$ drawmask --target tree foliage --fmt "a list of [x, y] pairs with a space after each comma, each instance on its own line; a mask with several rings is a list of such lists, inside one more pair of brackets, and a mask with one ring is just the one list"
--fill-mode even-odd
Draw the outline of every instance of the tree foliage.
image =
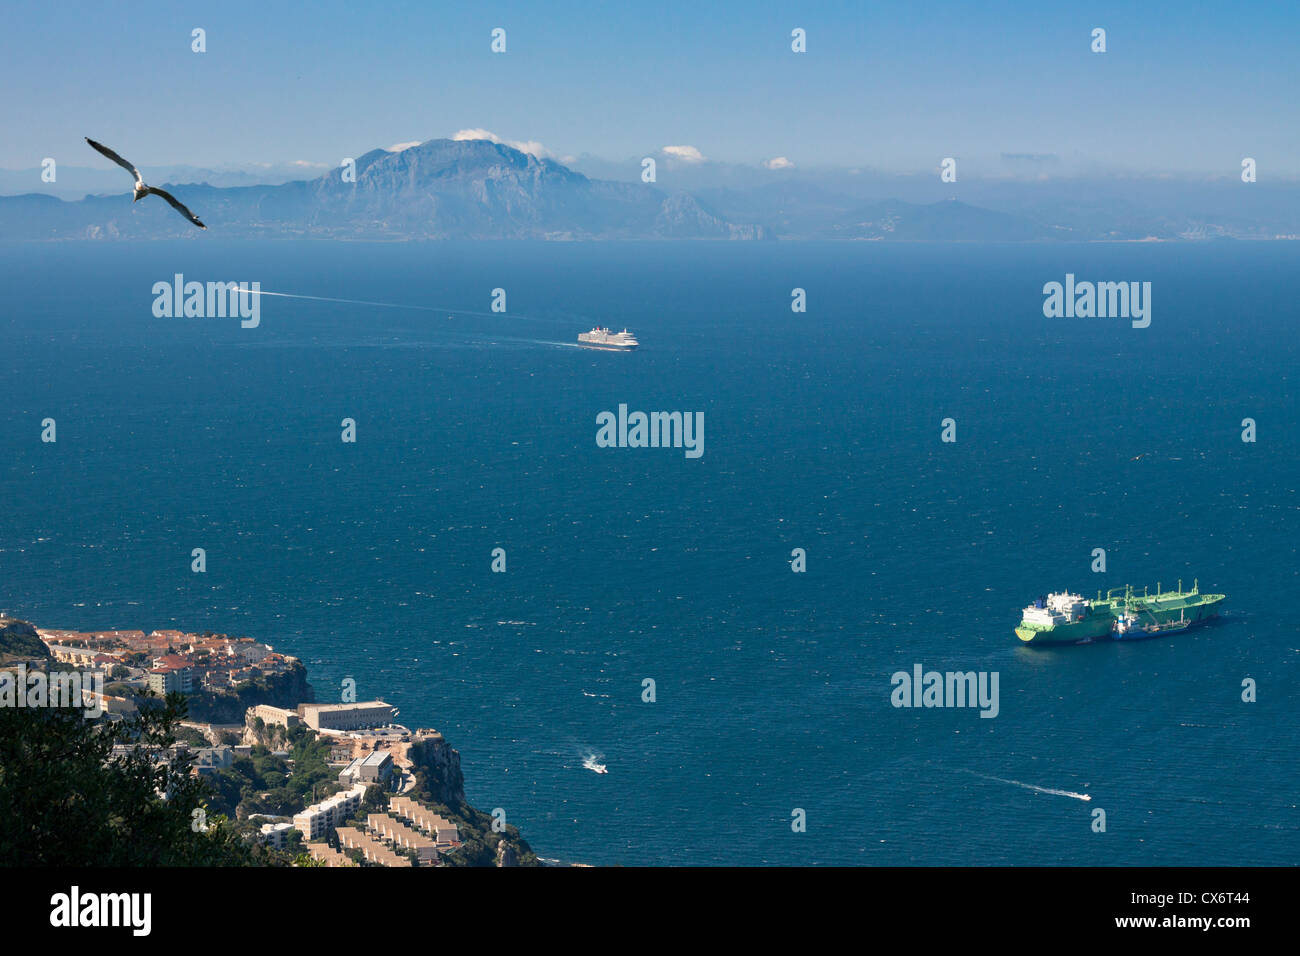
[[116, 722], [87, 719], [79, 708], [0, 708], [0, 854], [0, 865], [49, 866], [219, 866], [250, 865], [253, 855], [226, 820], [205, 808], [206, 786], [189, 772], [189, 759], [171, 757], [166, 749], [174, 742], [176, 725], [186, 714], [183, 698], [171, 694], [161, 707], [145, 709], [133, 719]]

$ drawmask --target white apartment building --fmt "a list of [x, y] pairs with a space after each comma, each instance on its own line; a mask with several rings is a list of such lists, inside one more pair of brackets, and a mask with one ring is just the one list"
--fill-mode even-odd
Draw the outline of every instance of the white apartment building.
[[359, 784], [347, 791], [341, 792], [317, 804], [310, 806], [293, 817], [293, 827], [302, 833], [304, 840], [317, 840], [322, 838], [358, 811], [367, 788], [364, 784]]

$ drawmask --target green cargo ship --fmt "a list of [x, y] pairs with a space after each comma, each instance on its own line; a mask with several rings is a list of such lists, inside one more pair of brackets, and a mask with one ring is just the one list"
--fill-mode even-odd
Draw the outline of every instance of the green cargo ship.
[[1021, 623], [1014, 630], [1021, 642], [1029, 644], [1086, 644], [1105, 639], [1130, 640], [1161, 636], [1185, 630], [1217, 615], [1226, 596], [1221, 594], [1202, 594], [1196, 581], [1190, 591], [1184, 591], [1179, 580], [1177, 591], [1164, 592], [1159, 584], [1154, 595], [1144, 588], [1139, 595], [1131, 586], [1110, 589], [1104, 598], [1099, 590], [1096, 600], [1088, 600], [1077, 594], [1063, 592], [1044, 595], [1024, 610]]

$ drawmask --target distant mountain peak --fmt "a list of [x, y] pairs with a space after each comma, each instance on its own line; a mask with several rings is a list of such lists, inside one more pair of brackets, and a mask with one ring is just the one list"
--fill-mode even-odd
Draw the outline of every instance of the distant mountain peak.
[[[316, 178], [284, 184], [223, 189], [197, 185], [185, 188], [186, 203], [201, 211], [215, 235], [252, 237], [299, 236], [401, 239], [654, 238], [760, 238], [762, 227], [730, 222], [685, 194], [668, 195], [651, 184], [596, 181], [555, 161], [486, 139], [432, 139], [400, 150], [375, 149]], [[115, 195], [50, 205], [0, 198], [0, 238], [169, 237], [180, 235], [171, 223]]]

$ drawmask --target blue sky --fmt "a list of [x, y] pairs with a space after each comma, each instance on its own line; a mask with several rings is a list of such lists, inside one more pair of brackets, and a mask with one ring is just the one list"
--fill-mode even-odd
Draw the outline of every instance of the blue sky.
[[[105, 141], [141, 164], [241, 165], [297, 161], [333, 164], [369, 149], [481, 127], [508, 139], [540, 142], [557, 156], [639, 157], [666, 145], [691, 145], [711, 159], [752, 164], [780, 155], [803, 167], [827, 165], [928, 171], [945, 155], [973, 161], [1006, 153], [1055, 155], [1072, 166], [1146, 174], [1234, 175], [1244, 155], [1258, 159], [1261, 176], [1299, 177], [1300, 3], [858, 3], [671, 2], [653, 3], [234, 3], [26, 4], [13, 8], [0, 41], [0, 167], [33, 168], [47, 155], [77, 166], [99, 164], [80, 140], [84, 134]], [[508, 53], [490, 53], [490, 30], [507, 29]], [[1089, 52], [1092, 28], [1106, 28], [1108, 53]], [[807, 30], [808, 53], [790, 52], [790, 30]], [[190, 30], [207, 30], [207, 53], [190, 52]]]

